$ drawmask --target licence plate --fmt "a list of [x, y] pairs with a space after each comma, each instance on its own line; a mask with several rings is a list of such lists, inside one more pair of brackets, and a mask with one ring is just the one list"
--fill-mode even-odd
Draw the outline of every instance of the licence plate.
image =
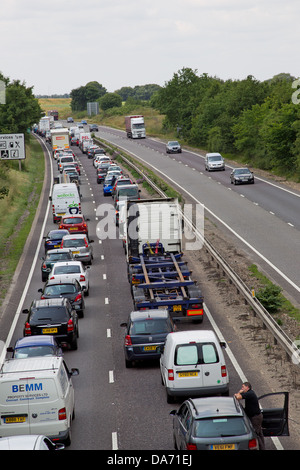
[[212, 445], [211, 448], [213, 450], [235, 450], [235, 444], [220, 444], [216, 445]]
[[198, 375], [198, 371], [190, 371], [188, 372], [179, 372], [178, 375], [180, 377], [197, 377]]
[[174, 305], [173, 308], [174, 313], [176, 311], [181, 311], [182, 310], [182, 306], [180, 305]]
[[79, 251], [73, 251], [73, 254], [79, 254], [81, 252]]
[[70, 227], [69, 229], [70, 231], [74, 231], [78, 230], [78, 227]]
[[13, 417], [8, 417], [4, 418], [5, 425], [6, 424], [17, 423], [21, 423], [26, 422], [26, 417], [24, 416], [17, 416]]
[[64, 213], [57, 213], [57, 216], [61, 216], [65, 215], [65, 211]]
[[54, 245], [54, 248], [60, 248], [60, 244], [56, 245]]
[[43, 328], [42, 331], [43, 334], [51, 334], [56, 333], [58, 332], [57, 328]]
[[152, 345], [148, 346], [144, 346], [143, 349], [145, 351], [154, 351], [158, 348], [156, 347], [158, 346]]

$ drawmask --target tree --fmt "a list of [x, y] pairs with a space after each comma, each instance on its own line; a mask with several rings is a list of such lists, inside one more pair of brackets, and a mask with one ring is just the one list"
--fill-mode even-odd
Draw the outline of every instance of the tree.
[[122, 100], [121, 96], [116, 93], [106, 93], [99, 101], [99, 102], [101, 109], [105, 111], [105, 110], [116, 107], [121, 107], [122, 105]]
[[96, 81], [92, 81], [83, 86], [76, 88], [78, 89], [73, 89], [70, 94], [71, 100], [71, 107], [72, 111], [82, 111], [86, 110], [88, 102], [94, 102], [106, 94], [106, 89], [100, 84]]

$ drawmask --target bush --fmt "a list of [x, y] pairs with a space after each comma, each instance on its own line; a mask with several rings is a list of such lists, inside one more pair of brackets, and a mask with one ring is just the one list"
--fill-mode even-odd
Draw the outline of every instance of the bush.
[[274, 313], [278, 311], [282, 304], [281, 288], [278, 286], [274, 285], [270, 285], [260, 289], [259, 290], [256, 295], [256, 296], [261, 303], [266, 309], [269, 313]]

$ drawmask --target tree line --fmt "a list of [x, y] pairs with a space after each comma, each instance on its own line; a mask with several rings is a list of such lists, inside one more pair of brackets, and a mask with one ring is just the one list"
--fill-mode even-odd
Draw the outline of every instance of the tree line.
[[100, 109], [104, 110], [121, 107], [123, 102], [126, 101], [137, 102], [148, 101], [152, 96], [160, 87], [159, 85], [149, 84], [132, 87], [123, 87], [113, 93], [107, 92], [106, 88], [96, 81], [92, 81], [85, 85], [72, 90], [70, 94], [71, 100], [71, 107], [72, 111], [86, 111], [88, 102], [98, 102]]
[[268, 80], [261, 82], [250, 76], [242, 80], [223, 80], [203, 74], [198, 76], [197, 71], [188, 68], [184, 68], [173, 75], [172, 79], [156, 92], [151, 99], [152, 106], [165, 116], [163, 126], [165, 131], [174, 131], [189, 144], [208, 150], [230, 155], [237, 155], [247, 164], [295, 177], [300, 181], [300, 128], [298, 99], [293, 100], [292, 96], [296, 94], [295, 85], [295, 78], [288, 74], [279, 74]]

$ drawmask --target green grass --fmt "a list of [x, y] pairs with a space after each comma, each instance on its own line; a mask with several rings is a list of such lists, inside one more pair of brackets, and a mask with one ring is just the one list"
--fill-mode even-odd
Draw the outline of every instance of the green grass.
[[22, 163], [21, 172], [19, 169], [18, 162], [1, 162], [2, 168], [0, 168], [1, 175], [0, 180], [3, 185], [3, 165], [5, 165], [5, 185], [9, 191], [8, 196], [0, 201], [0, 302], [2, 301], [7, 291], [23, 250], [34, 219], [43, 185], [45, 165], [43, 152], [41, 147], [37, 140], [30, 136], [30, 140], [26, 147], [26, 158]]
[[[292, 318], [300, 322], [300, 310], [293, 306], [293, 304], [280, 292], [278, 292], [278, 300], [280, 305], [276, 314], [280, 317], [280, 314], [286, 314]], [[250, 273], [251, 271], [252, 276], [256, 278], [260, 282], [262, 289], [267, 288], [276, 288], [277, 286], [270, 281], [265, 275], [260, 272], [255, 264], [252, 264], [249, 268]]]

